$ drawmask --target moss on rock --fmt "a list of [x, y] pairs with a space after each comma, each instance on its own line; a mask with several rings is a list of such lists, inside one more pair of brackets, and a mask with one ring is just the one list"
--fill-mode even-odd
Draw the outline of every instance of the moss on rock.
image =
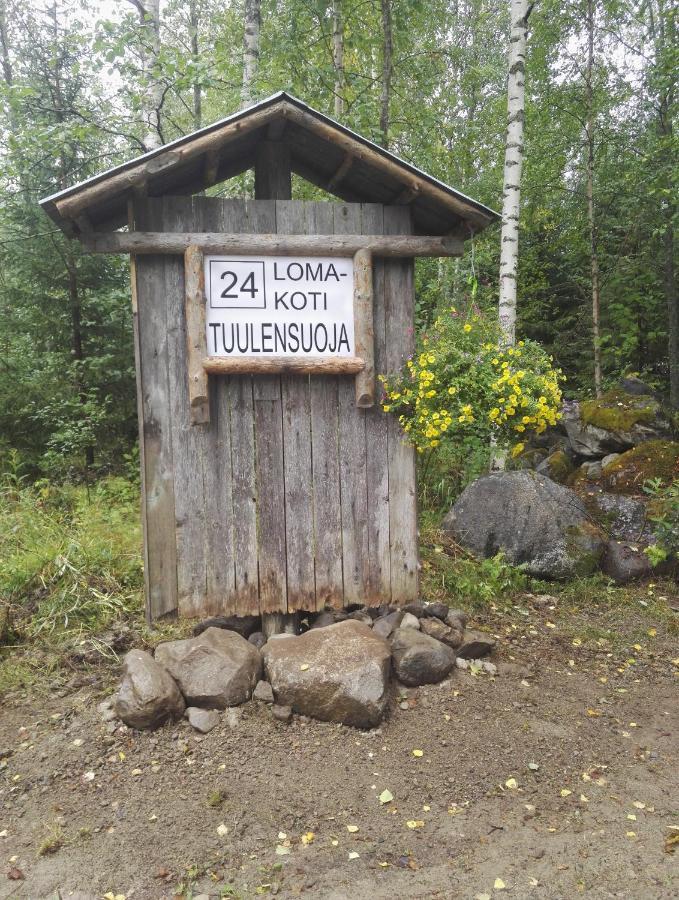
[[619, 388], [607, 391], [599, 398], [582, 402], [580, 406], [580, 417], [583, 424], [590, 425], [609, 431], [624, 432], [629, 432], [637, 425], [654, 425], [661, 411], [660, 404], [653, 397], [646, 395], [640, 396], [630, 394]]
[[602, 541], [602, 534], [599, 528], [593, 523], [586, 521], [571, 526], [566, 529], [566, 545], [569, 553], [576, 561], [574, 575], [583, 576], [591, 575], [598, 569], [605, 545]]
[[546, 475], [552, 480], [561, 484], [565, 484], [574, 470], [573, 464], [567, 454], [562, 450], [557, 450], [552, 453], [540, 464], [539, 469], [540, 473]]
[[667, 485], [673, 478], [679, 477], [679, 442], [663, 440], [654, 440], [645, 442], [622, 454], [618, 458], [603, 469], [602, 477], [604, 486], [609, 490], [620, 493], [641, 493], [645, 482], [652, 478], [658, 478]]

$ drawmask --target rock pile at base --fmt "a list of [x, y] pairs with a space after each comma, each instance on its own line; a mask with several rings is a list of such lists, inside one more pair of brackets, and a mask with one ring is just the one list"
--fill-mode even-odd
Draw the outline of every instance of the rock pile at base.
[[249, 700], [255, 687], [261, 676], [262, 662], [260, 651], [235, 631], [211, 626], [194, 638], [163, 643], [156, 648], [155, 658], [175, 680], [188, 705], [212, 709], [225, 709], [231, 706], [236, 706]]
[[387, 642], [372, 631], [366, 623], [350, 619], [311, 630], [300, 636], [278, 641], [269, 641], [263, 649], [265, 671], [278, 704], [290, 707], [294, 712], [326, 721], [338, 722], [362, 728], [371, 728], [381, 721], [387, 703], [391, 653]]
[[115, 713], [127, 724], [137, 729], [151, 729], [156, 728], [168, 720], [181, 718], [185, 709], [185, 702], [175, 682], [165, 669], [155, 661], [149, 653], [134, 648], [126, 654], [124, 661], [124, 676], [114, 704]]
[[[382, 720], [388, 705], [392, 675], [408, 688], [442, 681], [454, 669], [457, 652], [470, 660], [489, 654], [495, 642], [483, 633], [465, 633], [466, 615], [441, 603], [415, 602], [400, 610], [387, 605], [377, 608], [355, 605], [339, 610], [328, 609], [302, 617], [302, 635], [278, 634], [265, 641], [261, 652], [243, 634], [260, 634], [261, 620], [240, 623], [236, 617], [218, 617], [208, 620], [207, 627], [195, 626], [196, 637], [163, 643], [156, 648], [155, 657], [141, 650], [131, 650], [125, 660], [125, 675], [114, 703], [115, 714], [129, 726], [140, 729], [153, 728], [184, 715], [196, 730], [206, 735], [222, 721], [222, 710], [253, 700], [258, 710], [285, 724], [295, 714], [362, 728], [373, 728]], [[239, 712], [230, 708], [228, 716]]]

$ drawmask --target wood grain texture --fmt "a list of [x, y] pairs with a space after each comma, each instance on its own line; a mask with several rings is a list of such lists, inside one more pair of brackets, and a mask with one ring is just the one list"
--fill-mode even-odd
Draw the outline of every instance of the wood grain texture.
[[[180, 615], [190, 617], [200, 615], [205, 607], [207, 559], [206, 555], [204, 467], [213, 463], [206, 459], [205, 446], [201, 429], [208, 426], [192, 426], [188, 385], [187, 333], [184, 312], [185, 288], [183, 258], [166, 259], [164, 266], [164, 286], [168, 308], [168, 364], [172, 426], [172, 452], [175, 488], [175, 518], [178, 606]], [[155, 202], [161, 204], [163, 219], [167, 228], [182, 229], [184, 221], [193, 219], [192, 197], [164, 197]]]
[[[170, 405], [168, 327], [168, 307], [164, 287], [166, 258], [149, 256], [136, 260], [136, 284], [141, 421], [141, 436], [143, 447], [146, 541], [147, 616], [151, 621], [177, 612], [177, 561], [176, 554], [174, 477], [171, 434], [172, 424]], [[135, 201], [135, 221], [143, 227], [165, 227], [157, 203], [152, 210], [146, 200]]]
[[191, 425], [209, 424], [210, 416], [208, 385], [208, 374], [203, 365], [203, 360], [207, 354], [205, 301], [204, 258], [203, 251], [191, 244], [184, 253], [185, 273], [185, 312], [187, 343], [187, 372]]
[[[234, 515], [232, 457], [232, 435], [229, 379], [222, 377], [209, 377], [208, 384], [210, 411], [210, 425], [203, 429], [205, 463], [203, 478], [204, 487], [206, 566], [206, 613], [214, 614], [245, 613], [254, 605], [258, 605], [258, 594], [255, 576], [255, 593], [246, 592], [245, 603], [241, 592], [236, 589], [236, 563], [234, 545]], [[225, 217], [225, 203], [215, 198], [193, 197], [194, 220], [209, 230], [223, 228]], [[229, 227], [236, 227], [237, 223], [229, 220]], [[246, 503], [245, 515], [250, 511]]]
[[[283, 412], [283, 444], [284, 448], [287, 591], [287, 605], [289, 613], [298, 610], [312, 610], [316, 608], [314, 565], [314, 536], [310, 388], [310, 375], [285, 375], [281, 380]], [[304, 233], [307, 229], [306, 206], [304, 202], [278, 199], [276, 203], [276, 225], [278, 234], [293, 233]], [[314, 371], [325, 371], [322, 366]], [[332, 374], [333, 368], [325, 370]]]
[[[369, 577], [369, 561], [365, 410], [357, 408], [355, 398], [355, 386], [352, 379], [340, 378], [338, 390], [339, 414], [339, 445], [344, 601], [345, 605], [364, 601], [368, 593]], [[361, 207], [357, 204], [341, 204], [334, 207], [334, 233], [355, 233], [361, 230]]]
[[373, 260], [370, 250], [359, 250], [354, 256], [354, 296], [353, 307], [354, 311], [355, 355], [365, 363], [355, 379], [355, 393], [357, 406], [364, 408], [373, 407], [375, 400], [374, 332], [373, 317]]
[[[390, 491], [388, 461], [388, 437], [389, 417], [382, 410], [378, 397], [374, 406], [365, 412], [366, 434], [366, 476], [369, 560], [368, 583], [366, 599], [371, 605], [391, 601], [390, 513]], [[386, 354], [386, 323], [385, 270], [391, 263], [386, 260], [376, 259], [373, 264], [373, 335], [376, 372], [384, 371], [384, 362]], [[383, 206], [375, 204], [364, 204], [362, 208], [362, 227], [370, 232], [384, 230]]]
[[[418, 539], [415, 449], [406, 443], [397, 420], [391, 415], [388, 419], [388, 459], [391, 578], [392, 599], [396, 603], [404, 603], [416, 598], [418, 594]], [[385, 267], [386, 327], [386, 350], [383, 370], [388, 374], [397, 372], [414, 349], [413, 308], [413, 263], [409, 260], [397, 261], [392, 259]], [[412, 227], [408, 207], [384, 207], [384, 232], [406, 232]]]
[[[152, 620], [152, 613], [149, 600], [150, 594], [148, 548], [147, 498], [145, 461], [144, 426], [143, 393], [141, 359], [137, 283], [137, 268], [135, 255], [130, 255], [130, 281], [133, 330], [137, 411], [139, 442], [140, 468], [140, 506], [142, 530], [142, 548], [145, 606], [146, 619], [149, 624]], [[131, 199], [128, 203], [128, 228], [134, 231], [136, 218], [134, 203]]]
[[[338, 390], [340, 378], [336, 376], [316, 375], [310, 379], [310, 406], [312, 454], [314, 575], [315, 579], [316, 609], [320, 610], [326, 605], [342, 607], [344, 594], [342, 559], [342, 533], [339, 454], [339, 407]], [[334, 225], [334, 205], [323, 202], [307, 203], [307, 224], [309, 231], [319, 234], [333, 233]]]
[[277, 357], [273, 356], [257, 357], [206, 357], [200, 363], [206, 373], [231, 375], [254, 374], [262, 375], [281, 374], [307, 376], [313, 374], [334, 374], [355, 375], [363, 370], [366, 365], [365, 360], [355, 357]]
[[263, 233], [250, 236], [239, 233], [200, 233], [194, 232], [174, 233], [165, 231], [159, 232], [94, 233], [82, 239], [83, 249], [90, 253], [183, 254], [186, 248], [192, 245], [213, 254], [331, 256], [348, 257], [363, 249], [370, 250], [375, 256], [392, 257], [439, 257], [462, 256], [463, 242], [455, 237], [395, 235], [391, 236], [375, 235], [343, 234], [331, 236], [313, 235], [298, 235], [282, 236], [270, 233]]
[[[257, 495], [257, 542], [259, 573], [259, 605], [262, 613], [287, 611], [286, 515], [285, 500], [282, 393], [280, 375], [259, 375], [253, 379], [255, 435], [255, 464]], [[246, 201], [249, 231], [256, 232], [276, 229], [276, 201], [272, 200]]]
[[[255, 466], [255, 421], [253, 387], [253, 379], [249, 376], [225, 379], [229, 399], [231, 439], [233, 533], [235, 569], [236, 613], [246, 614], [259, 608], [259, 577], [257, 523], [257, 484]], [[221, 200], [224, 227], [247, 233], [257, 226], [244, 200]], [[275, 223], [275, 212], [270, 204], [264, 204], [269, 213], [269, 221]]]

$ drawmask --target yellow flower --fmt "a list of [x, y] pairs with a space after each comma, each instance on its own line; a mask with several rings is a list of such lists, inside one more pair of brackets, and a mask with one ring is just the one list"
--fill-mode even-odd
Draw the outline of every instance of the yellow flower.
[[516, 457], [523, 451], [525, 444], [520, 442], [516, 444], [513, 448], [510, 455], [514, 458]]
[[448, 389], [448, 394], [452, 396], [453, 395], [457, 392], [457, 388], [453, 386], [450, 386]]
[[383, 406], [383, 410], [384, 412], [388, 412], [391, 410], [391, 406], [388, 404], [384, 404]]
[[467, 323], [466, 323], [463, 328], [464, 332], [469, 333], [472, 329], [472, 328], [471, 324]]

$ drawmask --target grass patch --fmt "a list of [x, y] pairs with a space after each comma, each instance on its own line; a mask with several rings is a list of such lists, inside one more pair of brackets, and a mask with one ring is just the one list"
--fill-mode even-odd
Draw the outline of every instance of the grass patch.
[[48, 830], [47, 834], [38, 848], [38, 856], [54, 855], [65, 843], [65, 838], [61, 826], [57, 824], [53, 824]]
[[44, 483], [33, 486], [0, 485], [0, 643], [6, 645], [23, 640], [81, 630], [90, 631], [103, 628], [111, 621], [141, 611], [142, 571], [138, 494], [135, 487], [120, 477], [103, 481], [88, 491], [82, 486], [55, 486]]

